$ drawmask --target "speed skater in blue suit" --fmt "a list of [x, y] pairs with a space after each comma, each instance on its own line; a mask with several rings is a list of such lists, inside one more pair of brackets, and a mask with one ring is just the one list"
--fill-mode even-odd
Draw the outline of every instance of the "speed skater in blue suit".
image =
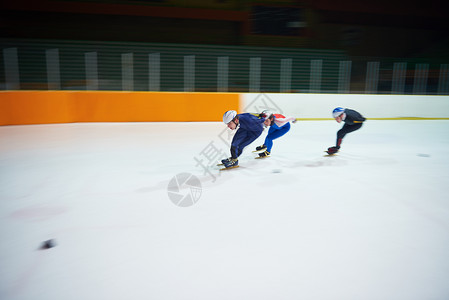
[[242, 153], [245, 147], [250, 144], [260, 136], [264, 129], [264, 125], [267, 126], [269, 122], [265, 117], [259, 116], [259, 114], [254, 114], [246, 113], [238, 114], [233, 109], [224, 113], [223, 118], [223, 122], [232, 130], [237, 130], [232, 140], [230, 149], [231, 157], [222, 160], [223, 165], [227, 168], [238, 166], [238, 158]]

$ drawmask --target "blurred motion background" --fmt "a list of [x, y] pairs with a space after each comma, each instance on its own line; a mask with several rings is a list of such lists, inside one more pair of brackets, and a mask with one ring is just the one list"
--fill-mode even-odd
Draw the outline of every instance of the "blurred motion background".
[[449, 23], [447, 2], [434, 0], [424, 1], [373, 1], [287, 0], [281, 1], [249, 0], [84, 0], [46, 0], [33, 1], [18, 0], [1, 2], [0, 27], [0, 41], [3, 58], [0, 62], [0, 90], [96, 90], [216, 92], [330, 93], [414, 94], [449, 95]]
[[[449, 22], [447, 1], [263, 0], [0, 0], [0, 279], [0, 300], [58, 299], [170, 299], [381, 299], [396, 300], [449, 299], [449, 205], [446, 197], [449, 178]], [[255, 160], [249, 149], [264, 143], [262, 134], [240, 158], [240, 169], [221, 172], [216, 163], [228, 156], [233, 135], [222, 122], [222, 113], [230, 109], [242, 112], [259, 112], [266, 109], [304, 120], [279, 141], [271, 159]], [[370, 121], [359, 133], [352, 135], [337, 157], [322, 157], [340, 125], [330, 118], [335, 106], [354, 108]], [[188, 209], [179, 207], [180, 197], [201, 202]], [[201, 185], [180, 181], [195, 175]]]

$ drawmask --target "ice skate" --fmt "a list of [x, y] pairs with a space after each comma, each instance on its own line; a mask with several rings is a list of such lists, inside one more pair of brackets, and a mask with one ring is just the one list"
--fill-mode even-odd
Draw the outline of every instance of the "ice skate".
[[252, 152], [255, 153], [256, 153], [264, 151], [267, 149], [267, 146], [263, 145], [256, 147], [256, 150]]
[[266, 158], [270, 156], [270, 152], [266, 151], [263, 152], [258, 154], [258, 157], [255, 158], [258, 159]]

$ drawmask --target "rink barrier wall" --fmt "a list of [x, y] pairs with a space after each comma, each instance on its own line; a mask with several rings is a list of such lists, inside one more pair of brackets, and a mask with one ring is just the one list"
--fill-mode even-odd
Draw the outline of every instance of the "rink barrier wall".
[[243, 111], [258, 111], [262, 105], [285, 115], [296, 117], [300, 120], [332, 120], [331, 111], [336, 107], [350, 108], [359, 111], [364, 117], [374, 120], [398, 120], [449, 119], [449, 96], [433, 95], [375, 95], [353, 94], [273, 94], [246, 93], [241, 95], [241, 101], [240, 105]]
[[183, 122], [220, 121], [224, 111], [232, 109], [239, 110], [239, 94], [233, 93], [198, 93], [154, 92], [116, 92], [94, 91], [5, 91], [0, 93], [0, 125], [48, 124], [55, 123], [94, 122]]
[[449, 96], [378, 95], [311, 94], [209, 93], [157, 92], [79, 91], [2, 91], [0, 95], [0, 125], [17, 125], [85, 122], [188, 122], [221, 121], [223, 112], [232, 109], [242, 112], [256, 112], [268, 108], [286, 115], [296, 117], [300, 120], [332, 120], [330, 115], [333, 108], [339, 106], [355, 109], [364, 115], [367, 119], [378, 120], [426, 120], [449, 119]]

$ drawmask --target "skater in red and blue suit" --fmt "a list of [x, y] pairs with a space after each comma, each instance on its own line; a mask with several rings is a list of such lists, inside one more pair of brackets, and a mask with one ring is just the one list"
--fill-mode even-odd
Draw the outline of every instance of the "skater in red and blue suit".
[[250, 144], [260, 136], [263, 131], [264, 127], [268, 122], [264, 117], [262, 117], [248, 113], [237, 114], [237, 111], [231, 110], [224, 113], [223, 118], [223, 122], [227, 125], [229, 129], [234, 130], [238, 129], [232, 140], [230, 149], [231, 157], [226, 159], [222, 160], [223, 165], [227, 168], [234, 167], [238, 167], [238, 158], [242, 153], [244, 148]]
[[296, 123], [297, 119], [294, 117], [286, 117], [281, 114], [273, 114], [268, 111], [263, 111], [259, 116], [265, 117], [268, 122], [266, 124], [270, 127], [269, 129], [263, 145], [256, 147], [256, 151], [264, 151], [259, 153], [259, 157], [263, 158], [268, 156], [271, 154], [271, 150], [273, 145], [273, 140], [274, 140], [284, 135], [289, 131], [291, 126], [289, 122]]

